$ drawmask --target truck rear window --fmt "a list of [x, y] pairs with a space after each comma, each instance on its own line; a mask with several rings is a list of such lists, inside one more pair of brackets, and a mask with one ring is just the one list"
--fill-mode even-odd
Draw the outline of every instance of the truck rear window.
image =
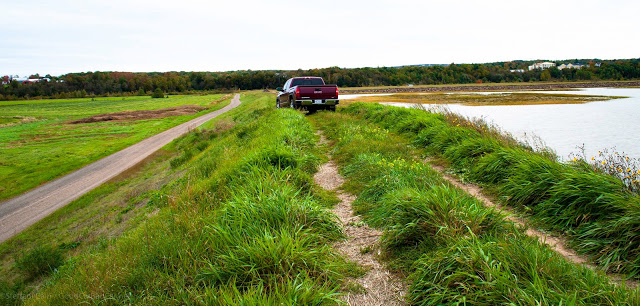
[[312, 78], [308, 79], [293, 79], [292, 82], [291, 87], [299, 85], [313, 85], [311, 86], [325, 85], [322, 79], [318, 78]]

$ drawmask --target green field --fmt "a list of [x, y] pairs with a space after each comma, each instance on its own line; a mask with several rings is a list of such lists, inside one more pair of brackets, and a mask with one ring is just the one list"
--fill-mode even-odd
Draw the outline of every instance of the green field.
[[[207, 96], [178, 96], [162, 99], [153, 99], [145, 97], [15, 101], [4, 101], [0, 104], [1, 119], [4, 124], [0, 126], [0, 201], [19, 194], [113, 153], [153, 135], [210, 111], [223, 107], [227, 102], [220, 101], [224, 95], [209, 95]], [[81, 124], [69, 124], [70, 121], [89, 117], [94, 115], [126, 111], [147, 110], [155, 110], [182, 105], [200, 105], [210, 109], [197, 114], [163, 118], [129, 121], [110, 121]]]
[[[405, 302], [416, 305], [472, 304], [482, 305], [639, 305], [640, 291], [614, 282], [604, 272], [613, 271], [637, 280], [635, 219], [638, 197], [620, 183], [577, 162], [562, 164], [481, 126], [466, 123], [458, 127], [459, 119], [420, 110], [356, 103], [333, 112], [304, 113], [290, 109], [273, 109], [274, 95], [250, 91], [241, 96], [242, 105], [173, 142], [143, 165], [86, 195], [0, 246], [0, 304], [93, 304], [324, 305], [345, 304], [339, 298], [346, 293], [363, 291], [352, 282], [368, 269], [346, 260], [332, 245], [346, 238], [338, 221], [330, 210], [338, 201], [335, 194], [318, 187], [311, 178], [330, 153], [346, 179], [343, 189], [357, 196], [354, 207], [365, 223], [382, 231], [379, 259], [391, 270], [405, 276], [409, 289]], [[590, 255], [599, 270], [572, 263], [541, 242], [525, 234], [525, 229], [506, 219], [505, 214], [450, 184], [424, 161], [425, 156], [434, 159], [465, 180], [485, 185], [503, 204], [518, 207], [537, 226], [566, 236], [580, 252]], [[319, 145], [318, 129], [330, 143]]]

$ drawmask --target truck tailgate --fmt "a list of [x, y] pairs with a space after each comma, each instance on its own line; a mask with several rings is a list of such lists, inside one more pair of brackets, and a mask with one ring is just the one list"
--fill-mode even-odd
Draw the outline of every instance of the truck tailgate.
[[320, 86], [306, 85], [298, 85], [300, 92], [300, 99], [337, 99], [338, 97], [337, 90], [337, 86], [333, 85], [324, 85]]

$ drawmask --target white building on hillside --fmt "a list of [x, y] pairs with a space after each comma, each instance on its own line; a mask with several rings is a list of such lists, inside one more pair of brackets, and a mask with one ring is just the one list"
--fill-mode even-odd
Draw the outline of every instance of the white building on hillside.
[[573, 64], [569, 63], [571, 64], [563, 64], [559, 66], [558, 67], [559, 70], [568, 69], [580, 69], [584, 67], [586, 65], [580, 64]]
[[542, 70], [550, 68], [556, 66], [556, 64], [552, 62], [543, 62], [539, 63], [534, 63], [533, 65], [529, 66], [528, 65], [528, 70], [540, 69]]

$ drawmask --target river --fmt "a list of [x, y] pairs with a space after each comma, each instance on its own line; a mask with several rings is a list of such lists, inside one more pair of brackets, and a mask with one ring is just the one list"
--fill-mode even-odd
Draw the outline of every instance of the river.
[[[578, 104], [511, 105], [477, 106], [469, 106], [458, 104], [445, 104], [449, 110], [470, 118], [481, 118], [498, 126], [518, 139], [531, 141], [533, 135], [539, 137], [545, 145], [552, 149], [562, 158], [566, 160], [570, 154], [578, 152], [578, 146], [584, 146], [587, 157], [595, 156], [599, 150], [615, 148], [616, 152], [635, 158], [640, 158], [640, 88], [589, 88], [576, 91], [542, 91], [538, 93], [561, 93], [581, 95], [623, 96], [628, 98]], [[412, 107], [416, 104], [385, 102], [382, 96], [380, 103], [404, 107]], [[340, 99], [349, 99], [356, 95], [341, 95]], [[486, 91], [482, 94], [497, 94]], [[434, 104], [424, 104], [429, 107]]]

